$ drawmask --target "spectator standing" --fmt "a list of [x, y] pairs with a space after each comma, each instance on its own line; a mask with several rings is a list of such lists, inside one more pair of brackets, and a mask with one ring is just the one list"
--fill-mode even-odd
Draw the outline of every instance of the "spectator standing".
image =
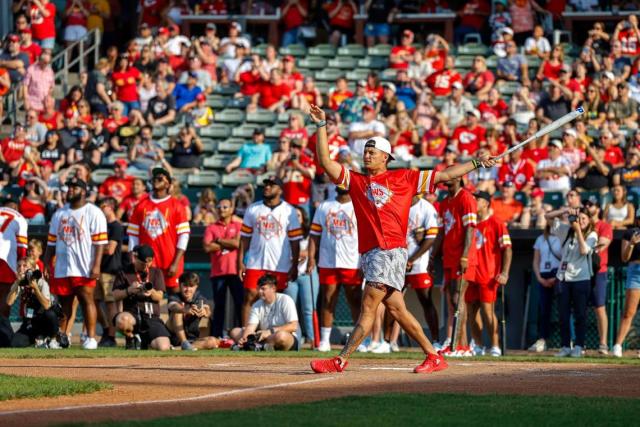
[[247, 169], [253, 172], [259, 172], [265, 169], [267, 164], [272, 156], [271, 147], [264, 143], [265, 138], [264, 134], [264, 130], [260, 128], [255, 128], [253, 134], [253, 138], [252, 142], [243, 144], [236, 157], [225, 168], [225, 172], [230, 173], [236, 169]]
[[109, 0], [88, 0], [87, 4], [87, 8], [89, 12], [87, 19], [87, 30], [90, 31], [94, 29], [98, 29], [102, 33], [104, 33], [104, 21], [109, 19], [111, 16], [111, 8]]
[[164, 278], [164, 283], [169, 293], [178, 293], [178, 278], [183, 271], [184, 261], [183, 257], [189, 241], [190, 229], [186, 209], [177, 199], [170, 194], [172, 179], [168, 171], [160, 167], [152, 169], [152, 192], [149, 197], [140, 200], [129, 219], [127, 233], [129, 237], [129, 246], [135, 247], [139, 244], [150, 246], [153, 252], [157, 254], [152, 263], [161, 270]]
[[621, 253], [622, 262], [628, 263], [625, 287], [625, 301], [623, 314], [612, 351], [615, 357], [622, 357], [622, 345], [630, 329], [635, 316], [640, 298], [640, 230], [636, 227], [625, 232], [622, 242]]
[[285, 290], [288, 281], [292, 281], [297, 278], [299, 253], [300, 248], [299, 241], [302, 237], [302, 231], [294, 208], [282, 199], [283, 188], [284, 184], [281, 179], [275, 176], [269, 176], [264, 181], [264, 193], [263, 200], [254, 203], [246, 210], [242, 226], [240, 246], [238, 256], [238, 272], [243, 281], [245, 291], [243, 309], [243, 324], [247, 325], [249, 318], [251, 306], [256, 300], [258, 296], [258, 280], [266, 274], [273, 275], [279, 290]]
[[29, 64], [33, 64], [37, 61], [41, 54], [43, 49], [37, 44], [32, 41], [32, 32], [31, 28], [27, 27], [18, 31], [21, 39], [20, 44], [20, 50], [28, 55], [29, 60]]
[[241, 318], [243, 299], [243, 286], [238, 274], [238, 251], [240, 243], [240, 231], [242, 224], [234, 219], [234, 205], [230, 199], [221, 199], [216, 208], [220, 219], [206, 228], [203, 240], [203, 247], [205, 252], [210, 254], [211, 266], [210, 278], [213, 290], [214, 311], [211, 326], [211, 335], [217, 337], [223, 336], [224, 319], [226, 311], [226, 295], [228, 289], [232, 297], [234, 308], [234, 327], [240, 326], [242, 322]]
[[106, 116], [108, 113], [108, 109], [112, 101], [107, 92], [107, 76], [109, 72], [109, 64], [107, 58], [101, 58], [89, 75], [87, 83], [85, 87], [85, 97], [89, 102], [92, 112], [96, 113], [100, 113]]
[[491, 8], [489, 3], [485, 0], [472, 0], [465, 3], [464, 6], [456, 13], [460, 18], [460, 22], [455, 31], [455, 40], [456, 44], [462, 44], [466, 35], [472, 33], [480, 33], [490, 13]]
[[332, 45], [337, 46], [341, 43], [341, 38], [344, 37], [350, 38], [353, 34], [354, 22], [354, 16], [359, 12], [356, 3], [352, 0], [331, 0], [330, 2], [326, 3], [322, 6], [327, 12], [329, 19], [329, 24], [331, 32], [329, 37], [329, 41]]
[[126, 117], [131, 110], [141, 110], [137, 82], [140, 77], [140, 72], [134, 66], [130, 65], [130, 58], [126, 53], [119, 56], [117, 65], [111, 76], [114, 88], [114, 100], [121, 101], [124, 107], [123, 113]]
[[18, 261], [27, 256], [27, 245], [28, 239], [27, 232], [28, 226], [26, 220], [18, 211], [18, 206], [14, 200], [8, 198], [4, 198], [0, 201], [1, 205], [0, 209], [3, 231], [0, 236], [0, 316], [8, 320], [10, 313], [10, 306], [6, 304], [7, 297], [10, 291], [12, 285], [18, 277]]
[[370, 0], [365, 3], [365, 11], [368, 17], [364, 32], [366, 39], [367, 47], [375, 46], [376, 41], [381, 44], [387, 44], [391, 33], [391, 29], [390, 22], [396, 10], [396, 2], [389, 0]]
[[34, 40], [44, 49], [54, 49], [55, 45], [56, 31], [55, 25], [56, 11], [56, 6], [49, 0], [32, 0], [30, 6], [29, 13], [31, 20], [31, 25]]
[[301, 141], [294, 139], [291, 142], [291, 148], [289, 157], [279, 167], [277, 174], [284, 183], [283, 190], [283, 196], [285, 200], [292, 205], [303, 209], [308, 216], [310, 211], [311, 191], [312, 183], [315, 177], [315, 167], [312, 156], [308, 155]]
[[64, 11], [65, 21], [64, 39], [67, 46], [83, 38], [87, 32], [87, 19], [90, 13], [87, 8], [88, 4], [83, 0], [69, 0]]
[[528, 38], [532, 36], [535, 24], [535, 15], [534, 11], [539, 13], [548, 15], [550, 13], [538, 5], [535, 0], [515, 0], [510, 2], [509, 11], [513, 21], [514, 40], [518, 45], [522, 46]]
[[60, 298], [63, 314], [60, 324], [60, 331], [67, 331], [67, 324], [72, 316], [73, 299], [77, 298], [82, 306], [87, 334], [87, 338], [82, 344], [83, 349], [90, 350], [97, 349], [98, 344], [95, 338], [95, 327], [97, 316], [94, 300], [94, 292], [99, 275], [104, 249], [108, 242], [106, 218], [100, 209], [86, 200], [88, 193], [87, 182], [77, 177], [68, 180], [67, 205], [57, 210], [50, 223], [47, 248], [43, 263], [49, 267], [51, 259], [55, 254], [55, 265], [51, 292]]
[[284, 47], [294, 44], [300, 43], [302, 39], [300, 32], [300, 28], [304, 23], [308, 16], [309, 8], [307, 0], [287, 0], [282, 4], [281, 9], [283, 32], [281, 44]]

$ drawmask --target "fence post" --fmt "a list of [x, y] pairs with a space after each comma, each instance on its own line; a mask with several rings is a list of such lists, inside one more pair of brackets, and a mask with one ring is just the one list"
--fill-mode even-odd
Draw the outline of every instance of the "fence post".
[[85, 64], [85, 60], [84, 55], [85, 57], [84, 47], [85, 39], [84, 37], [80, 39], [79, 48], [79, 74], [83, 72], [84, 72]]
[[100, 30], [96, 29], [95, 28], [93, 48], [94, 50], [94, 66], [98, 62], [100, 55], [100, 49], [101, 35]]

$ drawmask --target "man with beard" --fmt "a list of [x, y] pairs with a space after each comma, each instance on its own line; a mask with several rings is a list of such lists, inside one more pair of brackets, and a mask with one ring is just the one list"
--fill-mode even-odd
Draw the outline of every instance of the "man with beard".
[[[66, 331], [68, 322], [72, 315], [73, 300], [76, 296], [82, 306], [87, 336], [82, 345], [83, 349], [92, 350], [97, 349], [98, 344], [95, 338], [95, 330], [97, 314], [94, 298], [94, 291], [99, 274], [104, 247], [107, 243], [107, 223], [103, 212], [94, 204], [87, 202], [87, 183], [78, 177], [74, 177], [67, 181], [67, 204], [56, 212], [51, 220], [48, 237], [48, 245], [45, 253], [44, 264], [49, 267], [51, 258], [55, 254], [55, 275], [51, 281], [51, 292], [59, 296], [62, 306], [63, 316], [60, 323], [60, 331]], [[64, 348], [64, 341], [68, 341], [68, 337], [61, 337], [61, 343]]]
[[184, 261], [183, 257], [189, 241], [190, 229], [186, 210], [179, 200], [171, 195], [171, 176], [167, 170], [159, 167], [152, 170], [152, 194], [138, 203], [129, 221], [127, 232], [129, 236], [129, 247], [135, 247], [139, 245], [149, 245], [155, 254], [154, 261], [154, 266], [162, 270], [167, 291], [171, 294], [179, 292], [178, 277], [183, 273]]

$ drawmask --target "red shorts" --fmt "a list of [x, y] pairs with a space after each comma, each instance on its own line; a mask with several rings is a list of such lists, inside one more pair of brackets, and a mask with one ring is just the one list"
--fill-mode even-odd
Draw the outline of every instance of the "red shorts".
[[489, 303], [495, 303], [497, 298], [497, 291], [499, 284], [494, 280], [487, 284], [481, 284], [470, 282], [466, 290], [465, 295], [465, 302], [470, 303], [476, 302]]
[[318, 268], [319, 278], [320, 284], [325, 285], [338, 285], [338, 284], [354, 286], [360, 286], [362, 283], [362, 277], [359, 269], [331, 268]]
[[461, 277], [469, 282], [473, 281], [475, 278], [475, 266], [469, 266], [463, 276], [458, 268], [444, 268], [444, 277], [445, 285], [453, 281], [461, 278]]
[[243, 284], [245, 289], [257, 289], [258, 280], [265, 274], [270, 274], [275, 276], [277, 280], [277, 290], [282, 291], [287, 288], [288, 280], [288, 273], [282, 272], [278, 272], [262, 270], [247, 269], [245, 273]]
[[17, 277], [15, 273], [5, 261], [0, 259], [0, 284], [12, 285], [15, 281]]
[[162, 272], [166, 288], [171, 288], [171, 289], [180, 287], [179, 286], [179, 278], [182, 273], [178, 272], [175, 276], [171, 277], [169, 277], [167, 272], [168, 270], [162, 270]]
[[432, 287], [433, 283], [431, 275], [427, 273], [422, 273], [418, 274], [410, 275], [405, 276], [405, 285], [414, 289], [428, 289]]
[[83, 277], [68, 277], [64, 278], [52, 278], [50, 281], [50, 293], [60, 296], [68, 296], [73, 295], [73, 288], [80, 287], [85, 287], [96, 288], [96, 281], [97, 280]]

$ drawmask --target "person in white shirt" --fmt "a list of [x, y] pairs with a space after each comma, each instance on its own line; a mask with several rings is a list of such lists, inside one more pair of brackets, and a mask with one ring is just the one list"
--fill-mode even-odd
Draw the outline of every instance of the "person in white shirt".
[[62, 305], [63, 315], [60, 324], [61, 331], [66, 331], [68, 322], [72, 315], [73, 300], [76, 296], [82, 306], [88, 338], [82, 344], [84, 349], [93, 350], [98, 348], [95, 336], [97, 313], [94, 301], [94, 291], [100, 272], [101, 261], [104, 249], [108, 242], [107, 235], [107, 221], [102, 211], [96, 206], [86, 200], [88, 190], [87, 183], [75, 176], [66, 182], [68, 187], [67, 204], [55, 213], [50, 223], [47, 247], [44, 258], [44, 264], [49, 268], [52, 255], [56, 257], [53, 277], [49, 272], [51, 292], [59, 296]]
[[279, 291], [286, 289], [288, 281], [296, 281], [298, 273], [298, 263], [300, 251], [300, 242], [303, 232], [294, 207], [282, 200], [283, 184], [281, 179], [275, 176], [269, 176], [264, 181], [264, 200], [251, 204], [245, 213], [241, 230], [241, 238], [238, 256], [238, 273], [243, 282], [245, 290], [242, 319], [243, 325], [247, 325], [250, 307], [258, 298], [257, 284], [259, 278], [268, 273], [276, 277]]
[[364, 145], [366, 141], [374, 137], [378, 136], [382, 137], [386, 136], [386, 128], [384, 124], [376, 119], [375, 107], [367, 104], [363, 108], [363, 121], [351, 123], [349, 127], [348, 139], [349, 145], [353, 153], [358, 157], [362, 157], [364, 150]]
[[250, 42], [247, 38], [240, 36], [242, 29], [241, 25], [237, 22], [232, 22], [229, 28], [229, 32], [228, 37], [224, 37], [220, 42], [219, 53], [222, 56], [226, 58], [231, 58], [235, 57], [236, 53], [236, 47], [241, 44], [245, 49], [250, 50], [251, 46]]
[[560, 140], [554, 139], [549, 144], [549, 157], [540, 161], [537, 166], [536, 173], [536, 177], [539, 181], [539, 186], [543, 191], [558, 192], [565, 194], [571, 189], [570, 174], [571, 176], [571, 162], [562, 155], [563, 145]]
[[174, 24], [169, 27], [170, 36], [171, 36], [164, 46], [164, 50], [171, 56], [177, 56], [181, 55], [182, 51], [182, 44], [189, 48], [191, 46], [191, 42], [189, 38], [183, 35], [179, 35], [179, 27]]
[[239, 347], [243, 347], [250, 340], [250, 336], [254, 336], [257, 343], [261, 345], [264, 350], [298, 350], [298, 341], [296, 332], [298, 328], [298, 318], [295, 304], [292, 298], [285, 294], [277, 293], [278, 280], [274, 275], [266, 273], [258, 281], [259, 301], [252, 305], [245, 328], [235, 328], [230, 331], [230, 336]]
[[524, 48], [527, 55], [535, 55], [543, 59], [548, 59], [549, 55], [551, 51], [551, 46], [548, 40], [544, 35], [544, 31], [541, 25], [535, 25], [533, 32], [533, 36], [526, 39]]
[[320, 319], [321, 333], [319, 351], [331, 351], [330, 338], [340, 287], [343, 287], [351, 312], [352, 320], [356, 322], [360, 314], [362, 276], [359, 270], [359, 259], [357, 233], [357, 224], [353, 206], [349, 192], [336, 186], [337, 199], [323, 202], [316, 211], [311, 226], [311, 238], [309, 248], [309, 260], [307, 271], [311, 271], [318, 266], [321, 289], [322, 306]]
[[1, 201], [0, 214], [0, 316], [8, 319], [10, 312], [10, 307], [5, 302], [10, 289], [17, 277], [17, 261], [27, 256], [27, 246], [28, 240], [27, 231], [28, 225], [25, 218], [18, 211], [18, 204], [14, 199], [6, 198]]

